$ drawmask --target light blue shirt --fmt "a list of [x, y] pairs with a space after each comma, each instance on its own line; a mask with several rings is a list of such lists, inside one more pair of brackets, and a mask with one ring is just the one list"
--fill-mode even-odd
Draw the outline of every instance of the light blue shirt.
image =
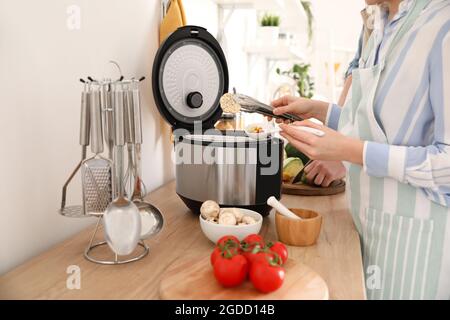
[[[390, 177], [421, 189], [429, 199], [450, 208], [450, 2], [446, 0], [433, 0], [416, 22], [415, 26], [406, 34], [400, 43], [395, 58], [389, 61], [379, 83], [374, 103], [375, 118], [387, 137], [389, 144], [370, 141], [365, 143], [364, 158], [364, 169], [369, 175], [377, 177]], [[373, 35], [380, 37], [376, 43], [375, 64], [382, 57], [400, 23], [407, 13], [413, 0], [405, 0], [396, 16], [391, 21], [387, 21], [387, 16], [384, 12], [384, 29]], [[337, 130], [339, 121], [341, 108], [336, 105], [331, 105], [327, 117], [327, 125]]]

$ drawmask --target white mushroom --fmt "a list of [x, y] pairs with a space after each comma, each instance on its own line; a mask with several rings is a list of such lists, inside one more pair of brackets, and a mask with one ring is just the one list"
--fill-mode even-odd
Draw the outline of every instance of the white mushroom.
[[211, 200], [206, 200], [202, 205], [200, 209], [201, 215], [203, 218], [207, 220], [216, 218], [219, 216], [220, 208], [218, 204], [215, 201]]
[[225, 208], [220, 210], [220, 214], [219, 215], [226, 213], [231, 213], [235, 216], [236, 220], [238, 223], [242, 221], [243, 216], [244, 216], [242, 212], [239, 208]]
[[256, 221], [253, 217], [249, 216], [245, 216], [242, 218], [242, 222], [246, 224], [252, 224], [256, 223]]
[[230, 225], [236, 225], [237, 221], [236, 222], [236, 218], [233, 213], [229, 212], [224, 212], [226, 213], [222, 213], [219, 217], [219, 221], [218, 219], [219, 224]]
[[218, 219], [216, 218], [207, 218], [206, 221], [213, 223], [218, 224]]
[[234, 114], [239, 112], [241, 108], [240, 104], [237, 103], [231, 93], [225, 93], [220, 99], [220, 105], [224, 113], [232, 113]]

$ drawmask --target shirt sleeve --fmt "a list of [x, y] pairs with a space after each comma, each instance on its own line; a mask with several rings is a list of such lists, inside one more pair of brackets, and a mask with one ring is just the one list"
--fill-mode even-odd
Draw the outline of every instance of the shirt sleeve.
[[418, 147], [389, 145], [373, 142], [365, 142], [364, 149], [364, 169], [367, 174], [378, 177], [391, 177], [399, 181], [422, 189], [429, 199], [442, 205], [450, 207], [450, 32], [448, 32], [437, 48], [433, 48], [437, 53], [432, 52], [429, 67], [430, 91], [429, 95], [434, 116], [433, 141], [431, 145]]
[[331, 128], [331, 129], [338, 130], [338, 126], [342, 108], [336, 104], [331, 103], [328, 108], [325, 124], [327, 126]]
[[359, 68], [359, 61], [361, 57], [362, 47], [364, 31], [364, 28], [363, 28], [360, 35], [358, 42], [358, 48], [353, 59], [350, 63], [344, 77], [344, 79], [346, 79], [351, 75], [353, 70]]

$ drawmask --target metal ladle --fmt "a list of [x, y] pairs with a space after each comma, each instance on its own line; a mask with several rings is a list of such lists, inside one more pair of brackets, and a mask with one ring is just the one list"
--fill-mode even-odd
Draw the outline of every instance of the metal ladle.
[[134, 127], [135, 159], [134, 171], [135, 178], [134, 189], [132, 197], [132, 201], [136, 204], [140, 212], [142, 223], [141, 239], [143, 240], [155, 235], [161, 231], [164, 223], [164, 219], [159, 209], [147, 202], [143, 200], [143, 194], [142, 190], [145, 186], [142, 180], [141, 152], [142, 138], [142, 124], [139, 89], [135, 88], [132, 91], [133, 113], [134, 119], [133, 123]]
[[116, 167], [116, 171], [118, 192], [118, 197], [111, 202], [108, 206], [103, 217], [105, 232], [105, 237], [108, 244], [117, 255], [127, 255], [132, 253], [136, 247], [140, 239], [141, 229], [141, 218], [139, 210], [135, 204], [124, 197], [123, 172], [123, 151], [125, 143], [124, 130], [124, 103], [123, 90], [115, 90], [114, 113], [115, 135]]

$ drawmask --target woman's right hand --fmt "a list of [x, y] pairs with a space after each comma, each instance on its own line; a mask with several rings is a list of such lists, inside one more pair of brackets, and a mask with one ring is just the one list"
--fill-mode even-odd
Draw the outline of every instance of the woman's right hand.
[[304, 119], [315, 118], [323, 122], [325, 122], [329, 104], [325, 102], [321, 101], [291, 96], [287, 95], [273, 101], [271, 104], [274, 108], [273, 113], [276, 115], [281, 115], [287, 113], [294, 114]]

